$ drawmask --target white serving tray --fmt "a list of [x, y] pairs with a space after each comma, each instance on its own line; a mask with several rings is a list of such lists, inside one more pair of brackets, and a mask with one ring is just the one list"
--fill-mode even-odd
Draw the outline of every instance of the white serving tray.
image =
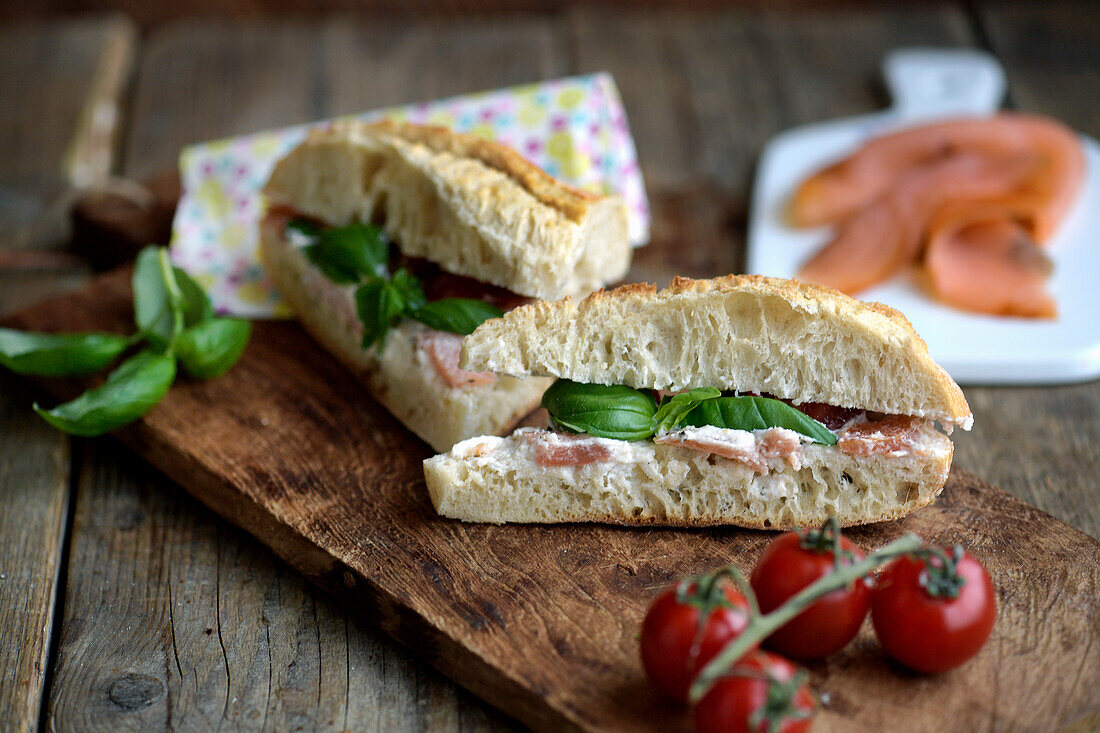
[[[1100, 143], [1082, 135], [1086, 159], [1086, 178], [1081, 197], [1046, 249], [1056, 265], [1049, 287], [1059, 307], [1059, 317], [1053, 321], [979, 315], [949, 308], [924, 295], [907, 274], [860, 293], [861, 299], [886, 303], [904, 313], [927, 342], [933, 357], [959, 382], [977, 384], [1061, 383], [1100, 377]], [[804, 177], [855, 149], [864, 140], [892, 129], [944, 117], [991, 114], [999, 107], [1005, 92], [1005, 76], [998, 62], [986, 53], [969, 50], [901, 49], [886, 56], [882, 68], [895, 105], [879, 113], [809, 125], [781, 133], [769, 142], [761, 156], [752, 202], [747, 253], [747, 272], [793, 278], [802, 263], [830, 237], [827, 229], [797, 230], [784, 224], [783, 213], [793, 189]]]

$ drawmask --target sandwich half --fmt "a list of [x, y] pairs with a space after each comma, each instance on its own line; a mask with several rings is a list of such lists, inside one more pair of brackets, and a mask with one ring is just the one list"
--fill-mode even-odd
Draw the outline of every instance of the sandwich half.
[[513, 377], [557, 377], [543, 401], [551, 416], [551, 429], [524, 428], [507, 437], [484, 436], [463, 441], [447, 452], [424, 461], [426, 483], [435, 508], [443, 516], [477, 522], [598, 522], [683, 526], [724, 524], [777, 529], [820, 524], [832, 515], [847, 526], [898, 518], [934, 500], [946, 482], [953, 452], [948, 434], [954, 427], [971, 428], [972, 416], [961, 390], [930, 357], [926, 345], [900, 313], [881, 304], [863, 303], [831, 289], [758, 276], [733, 276], [703, 281], [678, 278], [664, 291], [647, 285], [629, 285], [583, 299], [532, 303], [483, 324], [465, 340], [462, 365]]
[[442, 128], [384, 121], [379, 123], [341, 122], [314, 132], [275, 166], [265, 190], [269, 207], [260, 227], [261, 255], [278, 288], [313, 337], [363, 378], [377, 400], [437, 451], [473, 435], [505, 433], [536, 406], [551, 379], [519, 379], [458, 368], [462, 337], [486, 318], [533, 299], [582, 296], [625, 275], [631, 256], [625, 204], [616, 196], [595, 196], [560, 183], [508, 147]]

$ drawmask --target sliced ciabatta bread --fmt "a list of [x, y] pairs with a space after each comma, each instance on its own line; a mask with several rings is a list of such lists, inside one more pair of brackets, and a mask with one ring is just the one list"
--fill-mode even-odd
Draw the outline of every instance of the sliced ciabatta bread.
[[798, 403], [811, 402], [933, 419], [949, 426], [970, 427], [973, 418], [960, 388], [930, 357], [926, 345], [902, 314], [881, 304], [861, 302], [829, 288], [758, 276], [731, 276], [708, 280], [677, 279], [661, 292], [648, 285], [630, 285], [594, 294], [578, 303], [570, 299], [530, 304], [483, 324], [465, 340], [461, 366], [515, 376], [553, 376], [579, 382], [676, 391], [698, 386], [761, 393]]
[[595, 294], [578, 304], [570, 300], [529, 304], [483, 324], [465, 340], [462, 366], [513, 375], [558, 376], [542, 400], [551, 417], [551, 430], [524, 430], [506, 438], [472, 438], [425, 462], [426, 483], [435, 506], [442, 515], [469, 521], [502, 522], [602, 521], [629, 524], [695, 525], [732, 524], [762, 529], [820, 524], [831, 515], [848, 525], [898, 518], [933, 500], [947, 480], [952, 453], [951, 441], [936, 426], [969, 428], [973, 419], [960, 389], [928, 355], [927, 347], [900, 313], [879, 305], [861, 303], [833, 290], [763, 277], [733, 276], [707, 281], [677, 279], [665, 291], [638, 284]]
[[536, 406], [551, 379], [521, 379], [483, 374], [471, 384], [456, 386], [449, 383], [435, 362], [441, 358], [440, 345], [449, 347], [452, 339], [456, 358], [461, 336], [433, 331], [410, 319], [391, 329], [381, 350], [362, 348], [363, 326], [357, 315], [352, 286], [335, 284], [310, 263], [300, 247], [293, 246], [285, 235], [286, 216], [270, 215], [260, 223], [261, 254], [268, 272], [306, 330], [366, 383], [375, 398], [408, 427], [436, 450], [447, 450], [455, 443], [474, 435], [505, 433]]
[[506, 146], [443, 128], [385, 121], [370, 124], [345, 120], [314, 132], [277, 164], [264, 191], [272, 204], [291, 207], [298, 213], [336, 226], [355, 221], [380, 223], [406, 256], [426, 258], [450, 272], [506, 288], [527, 297], [548, 298], [586, 294], [625, 275], [631, 256], [625, 204], [618, 196], [596, 196], [559, 182]]
[[[488, 436], [470, 439], [424, 462], [426, 483], [434, 506], [441, 515], [466, 521], [542, 523], [589, 521], [622, 524], [685, 526], [729, 524], [760, 529], [784, 529], [819, 525], [833, 515], [845, 526], [898, 518], [932, 501], [946, 482], [952, 454], [951, 441], [924, 421], [915, 425], [914, 449], [901, 456], [878, 454], [859, 456], [817, 444], [803, 445], [797, 462], [781, 458], [766, 459], [766, 469], [672, 443], [632, 442], [561, 434], [525, 428], [506, 438]], [[555, 445], [569, 444], [589, 457], [603, 453], [607, 459], [578, 464], [553, 465]]]

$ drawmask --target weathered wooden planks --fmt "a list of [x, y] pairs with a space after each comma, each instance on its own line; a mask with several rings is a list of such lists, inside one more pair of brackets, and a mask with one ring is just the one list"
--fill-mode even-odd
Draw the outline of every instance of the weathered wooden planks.
[[[126, 57], [133, 31], [127, 23], [115, 19], [13, 24], [0, 28], [0, 98], [6, 101], [0, 120], [0, 313], [8, 312], [54, 292], [74, 287], [85, 279], [87, 271], [76, 259], [48, 249], [58, 246], [64, 223], [64, 195], [69, 184], [62, 166], [104, 55], [115, 54], [119, 74], [125, 74]], [[45, 425], [30, 409], [32, 393], [20, 382], [6, 374], [0, 376], [0, 639], [0, 720], [10, 730], [33, 730], [37, 725], [48, 667], [51, 635], [69, 499], [70, 441]], [[109, 105], [112, 91], [106, 87], [99, 98]], [[106, 119], [99, 129], [108, 134], [114, 123]]]
[[[621, 529], [602, 526], [493, 526], [461, 524], [435, 516], [423, 485], [420, 461], [431, 452], [370, 401], [363, 387], [322, 354], [294, 323], [261, 323], [241, 363], [228, 376], [210, 382], [181, 384], [143, 421], [118, 436], [220, 514], [246, 528], [316, 583], [351, 599], [359, 612], [477, 693], [534, 728], [549, 729], [678, 730], [687, 718], [648, 694], [636, 654], [636, 632], [646, 604], [655, 592], [677, 576], [734, 562], [746, 568], [771, 535], [732, 528], [694, 531]], [[899, 522], [862, 528], [850, 534], [866, 547], [878, 546], [908, 529], [942, 545], [965, 544], [986, 563], [1000, 594], [1000, 619], [991, 642], [970, 664], [949, 674], [919, 679], [889, 666], [876, 651], [868, 629], [855, 645], [813, 670], [818, 688], [833, 700], [820, 716], [822, 729], [875, 730], [904, 716], [908, 730], [938, 730], [946, 719], [964, 728], [1066, 725], [1096, 712], [1100, 658], [1091, 651], [1100, 641], [1100, 543], [962, 471], [956, 471], [939, 502]], [[126, 272], [101, 279], [92, 288], [15, 316], [18, 326], [50, 329], [118, 326], [129, 321]], [[251, 613], [241, 611], [242, 638], [225, 638], [226, 621], [235, 618], [223, 601], [219, 617], [228, 666], [243, 665], [237, 689], [250, 698], [263, 687], [262, 638]], [[107, 611], [141, 601], [149, 586], [134, 585], [133, 563], [113, 564], [106, 554], [89, 567], [124, 571], [92, 582], [84, 594], [105, 593], [94, 605]], [[140, 560], [149, 541], [174, 547], [172, 525], [162, 520], [111, 554], [133, 551]], [[87, 676], [87, 662], [110, 654], [83, 653], [84, 666], [62, 656], [58, 668], [60, 688], [74, 690]], [[244, 570], [224, 592], [242, 606], [262, 606]], [[62, 655], [73, 648], [67, 611]], [[195, 552], [194, 537], [180, 537], [186, 552]], [[86, 524], [82, 502], [76, 523]]]
[[438, 674], [333, 602], [240, 531], [217, 519], [131, 452], [106, 440], [90, 446], [84, 463], [74, 521], [68, 590], [48, 721], [59, 729], [149, 730], [154, 729], [207, 730], [223, 725], [255, 729], [322, 729], [437, 730], [460, 719], [477, 729], [486, 727], [489, 720], [467, 694], [435, 681]]

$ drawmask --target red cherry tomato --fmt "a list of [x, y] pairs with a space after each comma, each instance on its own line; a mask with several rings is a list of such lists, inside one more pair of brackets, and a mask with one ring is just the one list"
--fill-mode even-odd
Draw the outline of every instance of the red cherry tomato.
[[[792, 620], [773, 633], [763, 644], [768, 647], [797, 660], [822, 659], [846, 646], [856, 635], [868, 611], [870, 590], [864, 580], [856, 580], [847, 587], [825, 595]], [[827, 530], [808, 533], [808, 544], [798, 533], [785, 533], [771, 542], [753, 571], [750, 582], [763, 613], [769, 613], [805, 587], [831, 572], [835, 566], [831, 535], [823, 541], [820, 535]], [[840, 537], [841, 563], [847, 565], [863, 558], [863, 553], [846, 538]]]
[[958, 666], [976, 654], [990, 635], [996, 616], [995, 592], [990, 577], [982, 565], [969, 554], [963, 553], [956, 563], [956, 572], [964, 583], [955, 597], [929, 595], [926, 562], [922, 557], [903, 556], [895, 560], [883, 570], [872, 593], [871, 600], [872, 623], [884, 650], [889, 656], [913, 670], [928, 673], [941, 672]]
[[780, 656], [758, 650], [741, 661], [729, 673], [718, 680], [700, 701], [694, 711], [695, 728], [700, 733], [801, 733], [809, 730], [815, 708], [814, 699], [805, 681], [792, 682], [799, 669]]
[[684, 581], [662, 592], [650, 607], [643, 622], [640, 637], [641, 658], [647, 677], [656, 689], [673, 699], [686, 703], [688, 689], [697, 672], [729, 642], [744, 630], [749, 620], [749, 605], [745, 598], [727, 578], [711, 576], [695, 580]]

